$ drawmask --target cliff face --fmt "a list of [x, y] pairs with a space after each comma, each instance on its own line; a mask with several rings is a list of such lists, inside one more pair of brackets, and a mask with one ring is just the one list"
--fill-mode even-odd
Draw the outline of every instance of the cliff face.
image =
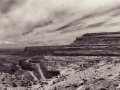
[[87, 45], [120, 45], [120, 33], [118, 32], [111, 32], [107, 33], [108, 32], [104, 33], [91, 33], [85, 34], [81, 37], [77, 37], [75, 41], [70, 45], [74, 46]]
[[104, 32], [102, 33], [89, 33], [85, 34], [82, 36], [81, 37], [77, 37], [75, 41], [69, 45], [65, 46], [54, 46], [56, 47], [52, 46], [51, 48], [51, 46], [35, 47], [26, 47], [24, 51], [26, 55], [49, 55], [47, 54], [52, 55], [60, 55], [64, 56], [68, 55], [79, 56], [83, 55], [92, 56], [100, 55], [101, 57], [101, 55], [106, 56], [106, 55], [109, 56], [109, 55], [118, 56], [120, 55], [120, 32]]
[[60, 50], [64, 48], [66, 46], [34, 46], [32, 47], [25, 47], [24, 51], [24, 55], [30, 56], [39, 55], [52, 55], [53, 51]]
[[104, 33], [92, 33], [84, 34], [83, 36], [79, 37], [77, 37], [75, 41], [68, 47], [64, 47], [66, 48], [63, 50], [59, 50], [54, 52], [54, 55], [69, 55], [78, 56], [76, 55], [81, 56], [85, 55], [88, 56], [119, 56], [120, 54], [120, 32], [106, 32]]

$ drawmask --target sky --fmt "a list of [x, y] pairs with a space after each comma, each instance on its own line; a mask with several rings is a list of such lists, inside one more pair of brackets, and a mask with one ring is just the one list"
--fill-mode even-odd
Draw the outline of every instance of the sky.
[[84, 34], [84, 33], [105, 32], [113, 32], [120, 31], [120, 0], [0, 0], [0, 48], [3, 47], [15, 47], [36, 46], [41, 46], [46, 45], [44, 46], [53, 45], [66, 45], [72, 43], [75, 39], [75, 38], [80, 36]]

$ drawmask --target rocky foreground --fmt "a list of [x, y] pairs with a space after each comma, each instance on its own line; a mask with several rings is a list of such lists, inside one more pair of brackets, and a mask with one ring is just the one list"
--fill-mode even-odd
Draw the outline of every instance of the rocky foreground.
[[[31, 81], [25, 78], [21, 75], [22, 76], [16, 76], [5, 73], [1, 73], [0, 76], [0, 90], [120, 90], [120, 68], [119, 70], [120, 65], [120, 61], [119, 59], [120, 57], [73, 57], [72, 60], [77, 60], [77, 62], [69, 62], [68, 65], [61, 67], [57, 68], [59, 69], [56, 69], [60, 71], [60, 75], [54, 77], [49, 79], [43, 80], [41, 80]], [[57, 60], [64, 58], [64, 59], [67, 57], [50, 57], [52, 60], [57, 58]]]

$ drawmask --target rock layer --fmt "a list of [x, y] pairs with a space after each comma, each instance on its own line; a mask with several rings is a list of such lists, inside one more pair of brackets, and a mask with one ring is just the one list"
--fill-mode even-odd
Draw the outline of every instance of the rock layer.
[[54, 51], [63, 49], [65, 46], [33, 46], [31, 47], [25, 47], [24, 52], [25, 57], [26, 56], [30, 56], [41, 55], [52, 55]]
[[102, 33], [89, 33], [85, 34], [81, 37], [77, 37], [76, 39], [71, 45], [75, 46], [86, 45], [120, 45], [120, 32], [112, 32], [106, 33], [108, 32], [104, 33], [106, 32]]
[[46, 46], [42, 47], [44, 46], [34, 47], [26, 47], [24, 51], [26, 55], [56, 55], [67, 56], [65, 55], [72, 56], [70, 55], [75, 56], [119, 56], [120, 54], [120, 32], [105, 32], [101, 33], [89, 33], [85, 34], [80, 37], [77, 37], [75, 41], [69, 45], [63, 46]]

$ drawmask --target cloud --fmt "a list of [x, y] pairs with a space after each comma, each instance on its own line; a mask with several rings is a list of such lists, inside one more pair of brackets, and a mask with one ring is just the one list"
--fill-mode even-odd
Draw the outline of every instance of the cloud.
[[23, 46], [44, 45], [50, 45], [67, 44], [71, 43], [76, 37], [80, 36], [85, 33], [90, 32], [98, 32], [119, 31], [120, 29], [119, 21], [120, 17], [119, 18], [120, 10], [120, 1], [118, 0], [103, 0], [105, 1], [97, 0], [91, 0], [93, 1], [87, 0], [48, 0], [1, 0], [0, 3], [0, 37], [1, 41], [0, 44], [3, 45], [7, 45], [20, 46], [25, 45]]
[[1, 0], [0, 3], [0, 10], [3, 14], [4, 13], [10, 10], [10, 9], [15, 2], [15, 0]]

